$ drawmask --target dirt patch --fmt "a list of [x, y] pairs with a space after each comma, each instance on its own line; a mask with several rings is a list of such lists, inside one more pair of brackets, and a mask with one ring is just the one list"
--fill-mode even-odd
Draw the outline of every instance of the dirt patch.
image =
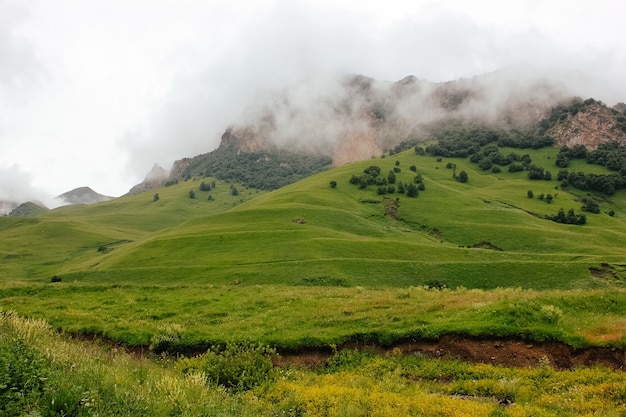
[[613, 271], [613, 267], [607, 263], [603, 263], [598, 267], [590, 267], [589, 270], [591, 274], [594, 278], [601, 279], [607, 279], [618, 280], [619, 276]]
[[398, 204], [395, 200], [386, 198], [384, 199], [384, 203], [385, 215], [389, 216], [395, 220], [401, 220], [397, 215], [398, 208]]
[[[568, 369], [578, 366], [593, 366], [600, 365], [619, 370], [626, 370], [626, 355], [624, 349], [605, 347], [597, 347], [576, 350], [565, 344], [556, 342], [536, 343], [521, 340], [499, 339], [486, 339], [474, 338], [458, 335], [444, 335], [437, 341], [428, 341], [412, 340], [389, 347], [370, 345], [347, 344], [340, 349], [361, 349], [382, 355], [395, 354], [420, 354], [426, 357], [458, 360], [474, 363], [484, 363], [512, 367], [533, 367], [549, 365], [559, 369]], [[321, 365], [331, 356], [332, 352], [328, 351], [304, 351], [300, 352], [282, 352], [275, 362], [277, 366], [284, 366], [289, 365], [296, 366], [315, 367]]]
[[476, 248], [493, 250], [498, 251], [502, 251], [504, 250], [496, 246], [491, 243], [486, 241], [482, 241], [472, 246], [472, 248]]

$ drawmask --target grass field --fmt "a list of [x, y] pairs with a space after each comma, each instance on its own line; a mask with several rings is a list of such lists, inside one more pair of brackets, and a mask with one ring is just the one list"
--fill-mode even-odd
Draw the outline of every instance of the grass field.
[[[201, 178], [91, 206], [63, 207], [34, 218], [0, 217], [0, 363], [10, 371], [0, 374], [0, 415], [269, 415], [273, 416], [448, 415], [623, 415], [626, 392], [622, 372], [597, 367], [556, 371], [546, 360], [528, 369], [430, 359], [419, 355], [377, 354], [341, 349], [347, 346], [394, 346], [408, 340], [437, 340], [448, 334], [486, 340], [509, 339], [530, 343], [558, 341], [577, 349], [601, 346], [623, 350], [626, 343], [626, 194], [623, 190], [610, 197], [562, 189], [557, 181], [529, 181], [525, 173], [483, 172], [467, 160], [419, 156], [412, 151], [335, 168], [269, 193], [238, 186], [239, 195], [232, 195], [229, 183], [218, 181], [210, 193], [198, 191]], [[233, 392], [210, 378], [208, 359], [189, 359], [190, 363], [206, 363], [203, 371], [183, 373], [185, 360], [161, 354], [204, 352], [208, 347], [245, 343], [267, 345], [284, 352], [337, 351], [318, 367], [287, 367], [275, 369], [264, 383], [244, 392]], [[380, 195], [375, 185], [362, 189], [348, 181], [372, 165], [380, 166], [383, 177], [397, 166], [397, 182], [409, 183], [420, 173], [425, 187], [415, 199], [399, 193]], [[587, 213], [587, 225], [577, 226], [554, 223], [542, 217], [562, 209], [580, 212], [581, 198], [593, 198], [602, 206], [599, 214]], [[529, 150], [534, 163], [555, 172], [556, 149]], [[574, 161], [572, 170], [603, 173], [603, 168]], [[151, 359], [135, 357], [117, 349], [116, 344], [144, 351]], [[448, 163], [468, 173], [468, 183], [455, 181]], [[68, 335], [106, 343], [82, 342], [70, 339]], [[553, 194], [551, 205], [537, 196]], [[11, 367], [16, 357], [30, 358]], [[227, 371], [240, 359], [223, 366]]]
[[[580, 213], [580, 198], [588, 195], [560, 189], [558, 181], [529, 181], [523, 173], [487, 173], [465, 160], [418, 156], [411, 150], [390, 157], [373, 159], [326, 171], [270, 193], [239, 187], [240, 195], [232, 196], [229, 183], [221, 182], [209, 193], [198, 191], [200, 178], [91, 206], [62, 207], [37, 218], [0, 218], [0, 305], [28, 316], [46, 319], [55, 327], [73, 332], [103, 335], [128, 345], [148, 345], [158, 338], [175, 336], [183, 348], [244, 337], [283, 347], [338, 344], [359, 337], [385, 343], [408, 336], [433, 337], [450, 332], [554, 339], [573, 344], [622, 343], [624, 328], [619, 311], [578, 308], [579, 303], [601, 305], [606, 298], [620, 305], [623, 299], [626, 197], [622, 191], [609, 199], [596, 195], [603, 212], [589, 215], [586, 226], [560, 225], [542, 218], [544, 214], [573, 208]], [[397, 182], [411, 183], [416, 173], [421, 174], [426, 188], [415, 199], [399, 193], [379, 195], [374, 185], [362, 190], [348, 181], [372, 164], [381, 167], [382, 175], [398, 166]], [[566, 318], [557, 325], [514, 313], [539, 308], [543, 305], [556, 305]], [[556, 149], [529, 150], [534, 163], [552, 170]], [[468, 184], [455, 181], [448, 162], [469, 173]], [[472, 290], [480, 290], [477, 297], [492, 300], [488, 304], [460, 302]], [[526, 195], [528, 190], [555, 195], [552, 204]], [[423, 290], [427, 287], [449, 287], [445, 292]], [[396, 207], [395, 218], [388, 213], [390, 200]], [[192, 188], [197, 194], [193, 200], [187, 194]], [[585, 293], [595, 301], [580, 301]]]

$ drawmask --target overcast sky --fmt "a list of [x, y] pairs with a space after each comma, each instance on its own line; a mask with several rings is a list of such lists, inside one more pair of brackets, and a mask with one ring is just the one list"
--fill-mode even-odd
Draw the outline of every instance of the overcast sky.
[[142, 179], [156, 161], [167, 169], [175, 159], [211, 151], [219, 144], [221, 134], [255, 98], [287, 84], [314, 77], [330, 77], [339, 73], [357, 73], [392, 82], [409, 75], [436, 82], [478, 75], [511, 66], [530, 65], [553, 75], [565, 70], [585, 88], [584, 92], [610, 105], [626, 100], [626, 54], [624, 20], [626, 4], [623, 0], [566, 1], [556, 0], [450, 0], [375, 0], [236, 0], [232, 1], [190, 0], [0, 0], [0, 198], [27, 198], [34, 192], [56, 195], [80, 186], [90, 186], [102, 194], [121, 196]]

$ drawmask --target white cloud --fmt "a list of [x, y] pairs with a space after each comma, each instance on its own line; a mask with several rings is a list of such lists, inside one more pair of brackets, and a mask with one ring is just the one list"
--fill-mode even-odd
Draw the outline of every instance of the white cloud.
[[155, 161], [166, 165], [179, 158], [213, 150], [224, 128], [238, 117], [256, 97], [301, 79], [328, 78], [337, 73], [360, 73], [383, 80], [398, 80], [410, 74], [437, 82], [485, 73], [500, 68], [523, 64], [551, 74], [567, 70], [567, 80], [582, 92], [611, 104], [626, 100], [626, 83], [622, 74], [626, 61], [621, 31], [626, 4], [619, 0], [587, 2], [525, 0], [511, 1], [358, 1], [322, 0], [212, 1], [72, 0], [19, 2], [0, 0], [0, 166], [18, 166], [27, 172], [34, 186], [44, 187], [56, 194], [87, 184], [102, 194], [119, 195], [141, 180]]

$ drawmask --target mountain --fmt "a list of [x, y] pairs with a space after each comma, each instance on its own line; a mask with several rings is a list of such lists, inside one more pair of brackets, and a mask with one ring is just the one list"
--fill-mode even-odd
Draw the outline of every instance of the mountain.
[[593, 149], [600, 143], [615, 141], [622, 143], [626, 140], [626, 115], [623, 104], [612, 109], [598, 101], [575, 99], [575, 94], [560, 82], [511, 70], [503, 70], [471, 78], [439, 83], [435, 83], [409, 76], [395, 82], [381, 81], [362, 75], [350, 75], [331, 82], [305, 81], [268, 96], [251, 106], [224, 131], [218, 148], [210, 152], [178, 160], [173, 164], [168, 178], [164, 179], [162, 170], [158, 181], [154, 181], [152, 171], [143, 182], [132, 189], [132, 193], [197, 176], [210, 176], [237, 181], [254, 188], [275, 189], [332, 166], [340, 166], [351, 162], [370, 159], [389, 151], [398, 151], [414, 144], [431, 140], [450, 123], [479, 125], [503, 131], [523, 132], [527, 135], [546, 135], [554, 139], [554, 144], [572, 146], [579, 143]]
[[54, 198], [60, 200], [64, 204], [76, 205], [77, 204], [93, 204], [113, 199], [115, 197], [106, 196], [98, 193], [89, 187], [80, 187], [64, 193]]
[[129, 194], [136, 194], [161, 186], [165, 184], [169, 177], [169, 172], [163, 168], [159, 165], [155, 163], [150, 171], [146, 176], [142, 182], [136, 185], [130, 189]]
[[35, 217], [46, 213], [50, 210], [43, 206], [29, 201], [21, 204], [12, 210], [7, 215], [17, 217]]

